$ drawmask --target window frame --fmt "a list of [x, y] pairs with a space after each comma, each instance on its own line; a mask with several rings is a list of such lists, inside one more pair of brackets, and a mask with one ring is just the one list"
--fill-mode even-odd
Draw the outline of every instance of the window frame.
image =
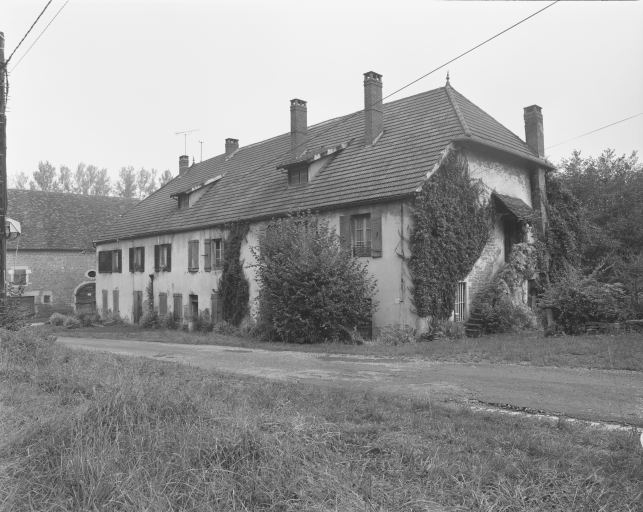
[[190, 240], [188, 243], [188, 272], [199, 272], [199, 239], [196, 240]]
[[[310, 180], [309, 172], [309, 168], [308, 164], [291, 167], [288, 170], [288, 186], [301, 186], [307, 184]], [[304, 180], [302, 180], [302, 176], [306, 176]]]
[[[360, 212], [350, 215], [339, 215], [340, 238], [342, 247], [354, 257], [363, 257], [378, 258], [382, 257], [383, 251], [383, 242], [382, 217], [374, 212], [357, 211]], [[361, 237], [361, 241], [356, 239]]]
[[[122, 249], [108, 249], [110, 250], [98, 251], [98, 273], [122, 273]], [[109, 267], [108, 271], [105, 267]]]
[[[372, 232], [371, 225], [371, 217], [370, 212], [366, 214], [350, 215], [351, 252], [354, 257], [371, 257]], [[357, 240], [358, 236], [359, 232], [361, 240]]]
[[162, 244], [156, 244], [154, 247], [154, 266], [155, 272], [171, 272], [171, 261], [172, 243], [164, 243]]
[[137, 246], [130, 248], [129, 253], [129, 272], [145, 272], [145, 246]]
[[222, 238], [214, 238], [210, 239], [207, 239], [204, 244], [204, 271], [208, 272], [222, 269], [223, 265], [223, 251], [224, 243]]

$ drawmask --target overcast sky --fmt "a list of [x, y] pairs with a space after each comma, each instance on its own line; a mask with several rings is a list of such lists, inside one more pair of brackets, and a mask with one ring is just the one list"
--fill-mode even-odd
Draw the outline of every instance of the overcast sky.
[[[8, 117], [8, 179], [22, 171], [30, 175], [41, 159], [74, 167], [80, 161], [107, 168], [114, 179], [122, 166], [169, 169], [176, 175], [184, 141], [178, 130], [199, 129], [188, 136], [187, 153], [199, 160], [201, 139], [204, 159], [223, 152], [225, 137], [239, 138], [242, 146], [289, 131], [289, 99], [297, 97], [307, 100], [309, 125], [363, 108], [363, 73], [372, 70], [383, 74], [385, 96], [542, 7], [547, 2], [487, 2], [367, 1], [209, 1], [183, 0], [163, 1], [71, 0], [20, 63], [23, 53], [66, 1], [55, 0], [10, 63]], [[561, 2], [448, 66], [452, 86], [524, 139], [523, 107], [536, 103], [543, 108], [545, 145], [550, 146], [643, 111], [643, 4], [639, 2]], [[546, 151], [554, 163], [577, 148], [585, 155], [596, 155], [609, 146], [619, 153], [643, 152], [643, 114], [636, 118]], [[11, 52], [44, 5], [46, 0], [1, 0], [0, 28], [5, 34], [5, 55]], [[396, 99], [445, 85], [445, 68], [391, 98]]]

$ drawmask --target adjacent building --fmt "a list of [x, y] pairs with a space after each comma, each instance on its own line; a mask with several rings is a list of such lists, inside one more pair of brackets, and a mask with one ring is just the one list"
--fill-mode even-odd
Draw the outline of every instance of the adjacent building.
[[414, 325], [417, 319], [411, 302], [411, 286], [406, 260], [413, 199], [424, 181], [438, 169], [449, 152], [457, 149], [465, 154], [471, 176], [483, 180], [487, 198], [497, 204], [493, 235], [468, 277], [458, 287], [455, 320], [466, 320], [468, 305], [477, 289], [491, 278], [505, 261], [512, 244], [519, 240], [526, 219], [540, 216], [545, 226], [545, 172], [553, 167], [544, 158], [542, 113], [537, 105], [524, 108], [526, 143], [449, 85], [388, 103], [382, 104], [382, 76], [372, 71], [364, 74], [364, 109], [311, 126], [307, 122], [307, 103], [299, 98], [290, 101], [290, 131], [245, 147], [232, 137], [225, 140], [224, 153], [190, 166], [188, 155], [179, 157], [179, 175], [94, 237], [98, 253], [97, 302], [101, 314], [118, 311], [121, 316], [137, 322], [142, 313], [144, 301], [151, 291], [155, 309], [162, 315], [172, 314], [180, 321], [207, 309], [217, 320], [220, 309], [217, 292], [228, 223], [244, 219], [251, 227], [240, 252], [250, 284], [250, 307], [254, 314], [258, 291], [251, 250], [270, 218], [308, 209], [326, 217], [351, 247], [354, 257], [363, 258], [378, 282], [377, 307], [371, 322], [375, 329], [387, 325]]
[[11, 295], [23, 297], [38, 318], [45, 319], [54, 311], [65, 313], [94, 311], [96, 306], [95, 280], [96, 268], [96, 255], [92, 240], [96, 234], [115, 224], [124, 213], [139, 201], [128, 199], [26, 190], [9, 189], [8, 194], [8, 215], [21, 223], [22, 232], [20, 237], [7, 243], [7, 290]]

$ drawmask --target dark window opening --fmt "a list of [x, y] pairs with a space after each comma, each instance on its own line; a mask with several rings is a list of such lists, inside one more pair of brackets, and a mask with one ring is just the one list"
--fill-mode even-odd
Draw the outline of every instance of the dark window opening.
[[144, 272], [145, 252], [145, 247], [135, 247], [129, 249], [129, 272]]
[[507, 215], [503, 217], [504, 250], [505, 262], [508, 262], [510, 257], [511, 251], [514, 245], [523, 241], [522, 236], [523, 231], [519, 222], [512, 216]]
[[288, 182], [290, 186], [304, 184], [309, 181], [308, 164], [294, 168], [288, 169]]
[[198, 318], [199, 313], [198, 304], [198, 296], [196, 295], [190, 294], [189, 296], [190, 312], [190, 318], [194, 320]]
[[154, 258], [155, 272], [167, 271], [171, 271], [171, 244], [162, 244], [154, 246]]
[[12, 284], [17, 285], [26, 285], [27, 283], [27, 270], [25, 269], [14, 269], [13, 274]]
[[42, 300], [43, 304], [50, 304], [51, 302], [51, 295], [50, 295], [46, 294], [48, 295], [43, 295]]
[[122, 272], [122, 251], [120, 249], [116, 250], [98, 251], [98, 273], [118, 273]]
[[186, 194], [182, 194], [178, 196], [178, 208], [181, 209], [185, 209], [189, 207], [189, 196]]
[[199, 270], [199, 240], [192, 240], [194, 241], [189, 241], [188, 246], [188, 271], [195, 272]]
[[204, 269], [205, 271], [209, 271], [213, 269], [220, 269], [223, 265], [223, 240], [219, 238], [217, 239], [205, 240]]

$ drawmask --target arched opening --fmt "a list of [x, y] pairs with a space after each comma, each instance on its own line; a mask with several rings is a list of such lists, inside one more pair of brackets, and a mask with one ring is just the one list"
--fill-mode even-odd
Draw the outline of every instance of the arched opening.
[[79, 285], [74, 291], [74, 305], [76, 314], [91, 313], [96, 313], [96, 284], [93, 282], [87, 282]]

